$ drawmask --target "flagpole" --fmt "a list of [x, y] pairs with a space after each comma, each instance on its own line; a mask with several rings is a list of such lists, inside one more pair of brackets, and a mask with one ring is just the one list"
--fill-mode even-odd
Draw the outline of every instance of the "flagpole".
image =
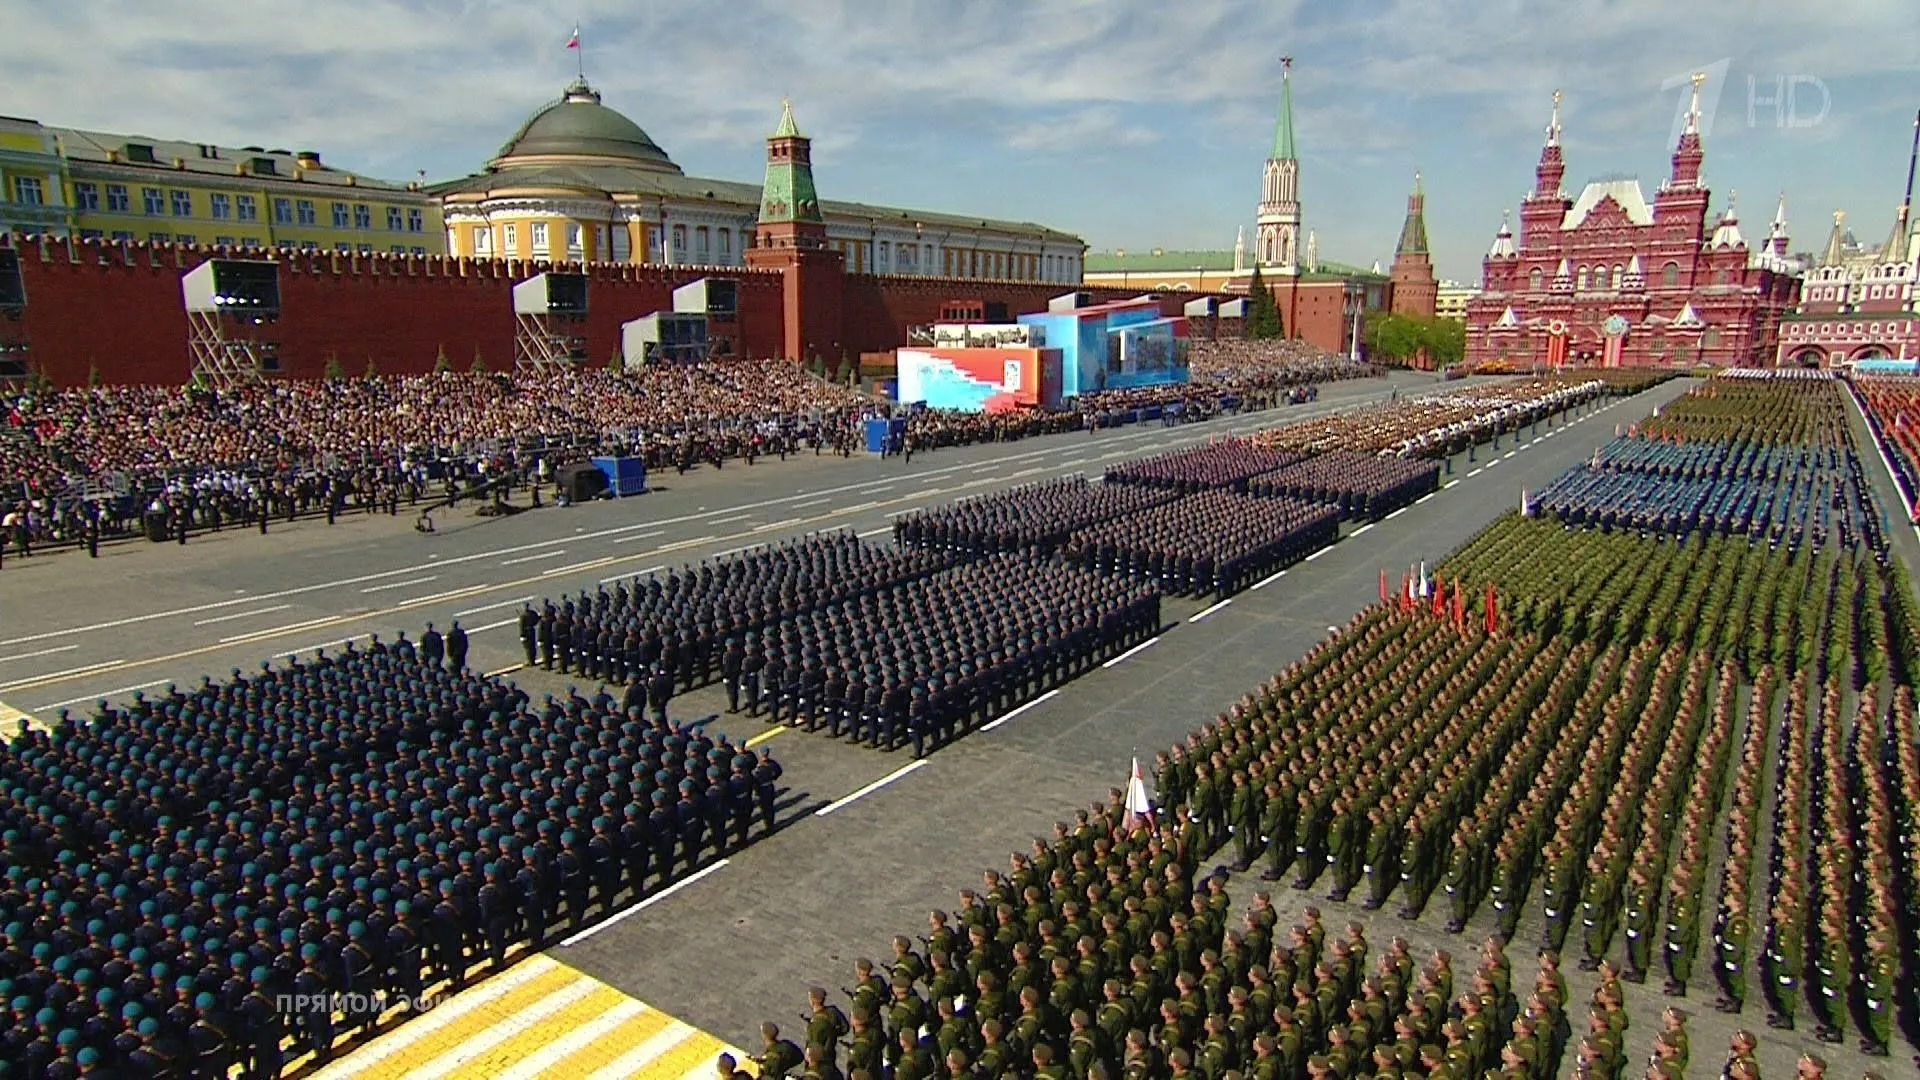
[[577, 74], [580, 80], [584, 82], [584, 44], [580, 37], [580, 28], [577, 22], [574, 34], [576, 44]]

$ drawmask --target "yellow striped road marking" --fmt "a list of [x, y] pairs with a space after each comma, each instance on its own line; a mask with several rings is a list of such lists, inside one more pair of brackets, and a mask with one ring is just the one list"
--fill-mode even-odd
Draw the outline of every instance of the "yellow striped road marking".
[[542, 1076], [548, 1080], [578, 1080], [603, 1068], [671, 1028], [685, 1027], [666, 1014], [642, 1007], [643, 1011], [623, 1021], [615, 1028], [597, 1037], [589, 1044], [575, 1049], [561, 1060], [548, 1066]]
[[496, 1070], [505, 1063], [500, 1056], [489, 1053], [509, 1042], [539, 1031], [547, 1020], [561, 1016], [578, 1003], [592, 996], [599, 984], [569, 971], [571, 978], [558, 988], [520, 1009], [497, 1016], [483, 1031], [470, 1036], [428, 1063], [408, 1071], [409, 1080], [439, 1080], [460, 1070], [465, 1075], [494, 1075], [484, 1067], [491, 1064]]
[[676, 1080], [711, 1077], [714, 1059], [722, 1052], [744, 1055], [715, 1038], [571, 968], [540, 955], [458, 995], [317, 1073], [314, 1080], [342, 1080], [346, 1077], [403, 1080], [441, 1080], [474, 1077], [496, 1080], [575, 1080], [588, 1076], [625, 1080]]
[[441, 1004], [418, 1018], [413, 1018], [392, 1033], [375, 1040], [316, 1074], [315, 1080], [337, 1080], [374, 1074], [400, 1076], [405, 1071], [387, 1059], [407, 1058], [421, 1063], [445, 1051], [433, 1048], [445, 1042], [448, 1047], [458, 1042], [461, 1032], [492, 1023], [501, 1011], [494, 1004], [508, 1005], [530, 989], [532, 997], [519, 1003], [523, 1005], [536, 1001], [575, 976], [572, 971], [541, 955], [519, 964]]
[[0, 739], [10, 739], [19, 736], [21, 721], [25, 721], [30, 728], [45, 732], [51, 730], [37, 718], [19, 709], [0, 701]]

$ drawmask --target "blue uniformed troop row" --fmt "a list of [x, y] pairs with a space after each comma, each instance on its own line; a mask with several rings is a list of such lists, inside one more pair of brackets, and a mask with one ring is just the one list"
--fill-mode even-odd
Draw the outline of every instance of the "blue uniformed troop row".
[[1094, 484], [1081, 475], [1017, 487], [924, 510], [895, 519], [894, 538], [900, 546], [962, 552], [973, 555], [1009, 551], [1048, 554], [1058, 549], [1076, 530], [1130, 516], [1177, 499], [1177, 492], [1161, 488], [1116, 484]]
[[62, 716], [51, 734], [27, 733], [0, 753], [0, 1008], [0, 1074], [25, 1076], [124, 1075], [223, 1076], [235, 1065], [254, 1078], [278, 1076], [290, 1047], [326, 1055], [342, 1031], [369, 1023], [387, 1001], [422, 1002], [424, 990], [445, 979], [457, 986], [483, 958], [499, 966], [509, 949], [662, 885], [703, 857], [745, 842], [754, 820], [771, 829], [780, 766], [696, 725], [676, 727], [602, 696], [533, 703], [522, 690], [445, 665], [406, 642], [376, 643], [370, 649], [301, 661], [107, 710], [84, 722]]
[[666, 689], [684, 691], [720, 678], [728, 642], [746, 643], [796, 615], [901, 585], [953, 566], [958, 557], [942, 552], [893, 550], [861, 543], [849, 530], [817, 534], [629, 582], [523, 609], [518, 627], [527, 664], [625, 685], [640, 681], [644, 687], [663, 671], [671, 680]]
[[1213, 489], [1148, 509], [1132, 517], [1107, 522], [1076, 533], [1063, 551], [1066, 561], [1105, 572], [1143, 576], [1160, 582], [1170, 593], [1225, 599], [1275, 570], [1334, 542], [1338, 535], [1339, 513], [1332, 507], [1276, 498], [1258, 498]]
[[1432, 460], [1334, 450], [1251, 480], [1246, 490], [1253, 496], [1290, 498], [1335, 506], [1343, 520], [1377, 521], [1439, 488], [1442, 465]]
[[1748, 540], [1792, 547], [1863, 544], [1877, 551], [1884, 548], [1879, 512], [1872, 505], [1861, 460], [1848, 446], [1759, 446], [1742, 441], [1677, 444], [1629, 435], [1609, 442], [1594, 462], [1572, 468], [1537, 496], [1536, 508], [1569, 525], [1690, 536], [1697, 533], [1746, 536]]
[[1105, 482], [1163, 488], [1188, 493], [1217, 489], [1244, 491], [1251, 478], [1292, 465], [1306, 456], [1290, 451], [1266, 449], [1243, 439], [1229, 438], [1198, 446], [1109, 466], [1105, 473]]

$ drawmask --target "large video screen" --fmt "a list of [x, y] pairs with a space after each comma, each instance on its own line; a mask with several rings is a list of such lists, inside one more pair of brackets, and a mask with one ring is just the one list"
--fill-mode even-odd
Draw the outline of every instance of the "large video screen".
[[1189, 377], [1188, 338], [1175, 332], [1177, 322], [1168, 320], [1114, 329], [1108, 333], [1105, 389], [1117, 389], [1187, 382]]

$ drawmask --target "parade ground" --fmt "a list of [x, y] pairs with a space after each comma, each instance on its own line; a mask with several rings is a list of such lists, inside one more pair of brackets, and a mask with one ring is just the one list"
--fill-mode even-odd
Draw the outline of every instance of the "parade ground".
[[[1434, 563], [1614, 436], [1695, 384], [1683, 378], [1626, 399], [1609, 398], [1449, 460], [1440, 490], [1374, 524], [1344, 526], [1340, 542], [1222, 602], [1167, 599], [1160, 636], [919, 760], [728, 714], [718, 685], [673, 700], [676, 721], [719, 713], [711, 726], [752, 747], [772, 744], [784, 770], [776, 833], [479, 984], [319, 1070], [324, 1076], [707, 1076], [723, 1047], [758, 1051], [761, 1021], [800, 1031], [808, 986], [824, 986], [838, 1005], [857, 957], [885, 960], [891, 935], [924, 927], [928, 910], [955, 907], [958, 891], [1126, 780], [1134, 758], [1143, 763], [1246, 695], [1378, 598], [1380, 575]], [[525, 664], [515, 618], [525, 604], [819, 530], [844, 528], [884, 544], [896, 515], [999, 488], [1101, 469], [1117, 461], [1439, 388], [1433, 376], [1405, 373], [1325, 386], [1316, 402], [1178, 427], [1138, 426], [881, 459], [805, 455], [652, 477], [653, 492], [627, 499], [482, 519], [465, 506], [434, 515], [435, 531], [419, 533], [409, 512], [196, 536], [187, 545], [135, 543], [106, 549], [97, 561], [72, 551], [6, 561], [0, 580], [0, 716], [51, 724], [62, 708], [82, 717], [93, 704], [295, 655], [460, 622], [472, 638], [469, 664], [540, 694], [597, 689]], [[1735, 1029], [1758, 1031], [1764, 1075], [1790, 1077], [1803, 1050], [1823, 1054], [1835, 1076], [1856, 1077], [1876, 1064], [1803, 1031], [1767, 1031], [1760, 1010], [1721, 1016], [1704, 973], [1683, 999], [1664, 997], [1655, 982], [1627, 988], [1629, 1062], [1644, 1061], [1666, 1005], [1689, 1012], [1694, 1075], [1713, 1075]], [[1469, 958], [1492, 926], [1483, 913], [1460, 935], [1447, 934], [1435, 909], [1411, 922], [1253, 875], [1233, 875], [1235, 906], [1268, 889], [1285, 927], [1315, 904], [1331, 929], [1359, 920], [1376, 946], [1405, 935], [1419, 956], [1439, 947]], [[1509, 955], [1527, 971], [1540, 928], [1524, 921]], [[1881, 504], [1900, 505], [1883, 462], [1866, 452]], [[1893, 549], [1911, 565], [1920, 549], [1914, 530], [1898, 525]], [[1595, 979], [1567, 964], [1572, 1000], [1584, 1003]], [[1855, 414], [1862, 447], [1873, 443]]]

